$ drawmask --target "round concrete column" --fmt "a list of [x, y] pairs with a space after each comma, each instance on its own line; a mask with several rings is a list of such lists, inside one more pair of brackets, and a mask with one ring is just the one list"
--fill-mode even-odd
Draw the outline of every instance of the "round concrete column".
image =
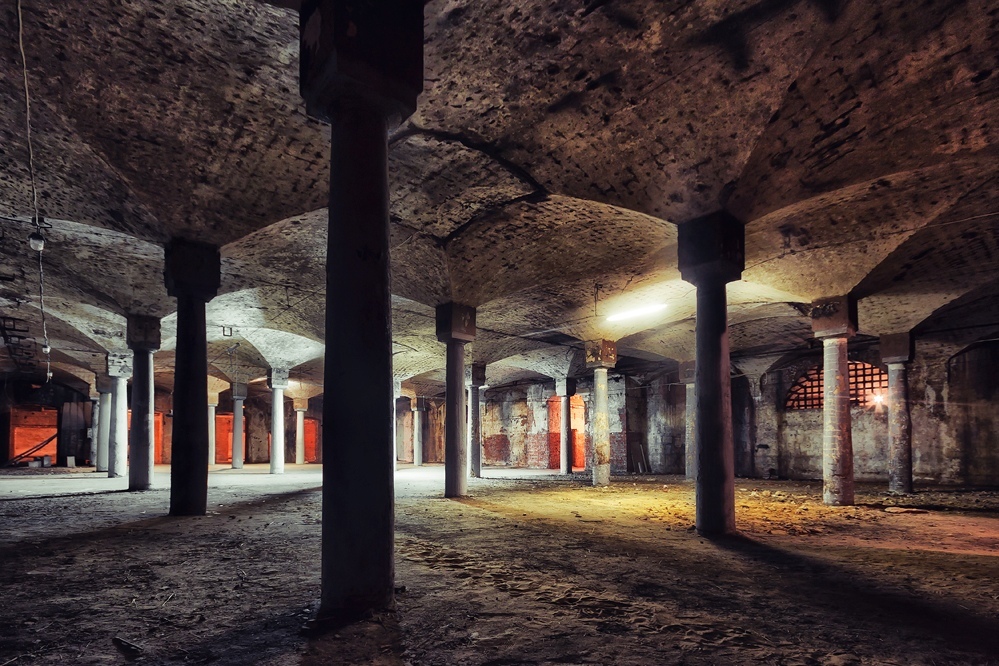
[[221, 257], [216, 246], [175, 237], [165, 247], [164, 276], [168, 294], [177, 298], [175, 367], [174, 376], [170, 514], [176, 516], [205, 515], [207, 506], [208, 466], [208, 369], [206, 326], [206, 303], [216, 295], [220, 282]]
[[126, 476], [128, 464], [128, 415], [127, 392], [127, 377], [114, 377], [112, 397], [108, 467], [108, 477], [113, 478]]
[[207, 354], [205, 298], [181, 292], [178, 296], [177, 326], [173, 405], [174, 410], [172, 445], [170, 514], [177, 516], [204, 515], [207, 507], [208, 455]]
[[91, 434], [89, 460], [96, 466], [97, 459], [99, 432], [100, 408], [99, 393], [97, 398], [91, 398]]
[[296, 409], [296, 448], [295, 465], [301, 465], [305, 464], [305, 418], [306, 410], [300, 409]]
[[905, 363], [888, 363], [888, 407], [889, 429], [888, 454], [889, 491], [898, 494], [908, 494], [913, 492], [910, 407], [908, 393], [907, 369]]
[[593, 444], [592, 481], [594, 486], [610, 485], [610, 460], [611, 459], [608, 396], [608, 369], [602, 367], [594, 368], [593, 389]]
[[468, 410], [469, 418], [468, 431], [469, 453], [469, 475], [473, 478], [481, 478], [481, 460], [482, 456], [481, 433], [481, 420], [480, 387], [472, 383], [468, 388], [468, 397], [469, 405]]
[[97, 472], [108, 472], [110, 438], [112, 407], [112, 394], [110, 390], [100, 392], [99, 403], [99, 416], [97, 446], [97, 454], [95, 462]]
[[217, 403], [208, 403], [208, 451], [207, 462], [209, 466], [216, 464], [216, 415]]
[[232, 469], [242, 469], [244, 462], [243, 423], [243, 416], [244, 398], [240, 397], [238, 398], [234, 397], [233, 402], [233, 416], [232, 439], [232, 456], [231, 463]]
[[823, 440], [823, 502], [829, 505], [852, 505], [854, 501], [854, 485], [848, 354], [848, 339], [844, 336], [823, 338], [823, 375], [824, 379]]
[[696, 476], [696, 385], [692, 382], [685, 384], [685, 477], [687, 481], [695, 482]]
[[345, 103], [331, 113], [332, 136], [328, 246], [327, 255], [325, 387], [323, 454], [322, 586], [320, 615], [341, 620], [351, 619], [370, 609], [390, 606], [394, 596], [394, 549], [393, 396], [387, 159], [387, 124], [378, 109]]
[[129, 473], [129, 490], [134, 491], [149, 490], [152, 486], [155, 449], [153, 363], [153, 351], [144, 349], [135, 349], [133, 364], [131, 438]]
[[426, 408], [419, 405], [420, 398], [415, 398], [413, 401], [412, 416], [413, 414], [413, 448], [414, 466], [423, 466], [423, 420], [422, 415]]
[[467, 494], [467, 453], [465, 415], [466, 411], [464, 378], [465, 374], [464, 363], [465, 341], [453, 339], [447, 342], [446, 361], [445, 450], [445, 497], [461, 497]]
[[559, 425], [560, 474], [566, 475], [572, 473], [573, 453], [573, 446], [571, 429], [571, 396], [575, 394], [576, 387], [574, 379], [567, 378], [555, 381], [555, 391], [560, 400], [559, 409], [560, 414]]
[[695, 379], [695, 428], [694, 432], [696, 505], [695, 527], [700, 534], [715, 535], [735, 532], [734, 452], [732, 422], [726, 283], [723, 279], [705, 277], [696, 284]]
[[566, 395], [559, 396], [560, 422], [560, 474], [566, 475], [572, 473], [572, 467], [573, 451], [571, 431], [571, 405], [570, 396]]
[[283, 474], [285, 465], [285, 422], [284, 399], [284, 388], [271, 388], [272, 392], [271, 444], [270, 451], [270, 474]]

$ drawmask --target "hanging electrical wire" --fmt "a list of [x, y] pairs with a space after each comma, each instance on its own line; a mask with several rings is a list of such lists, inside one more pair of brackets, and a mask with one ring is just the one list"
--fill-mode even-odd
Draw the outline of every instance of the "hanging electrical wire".
[[44, 278], [43, 253], [45, 240], [42, 231], [44, 225], [40, 215], [35, 173], [33, 144], [31, 130], [31, 107], [26, 56], [24, 45], [24, 26], [22, 6], [22, 0], [17, 0], [18, 34], [18, 42], [21, 59], [25, 106], [25, 119], [31, 201], [35, 230], [28, 238], [29, 246], [37, 252], [39, 278], [38, 282], [39, 302], [43, 342], [42, 351], [45, 356], [46, 368], [46, 383], [52, 379], [51, 363], [51, 347], [47, 331], [47, 324], [44, 299]]

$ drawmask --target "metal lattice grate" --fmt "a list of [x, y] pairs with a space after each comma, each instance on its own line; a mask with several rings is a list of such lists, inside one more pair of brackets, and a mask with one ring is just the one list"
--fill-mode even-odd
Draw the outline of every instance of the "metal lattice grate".
[[[851, 361], [849, 367], [850, 400], [852, 405], [863, 407], [871, 407], [880, 404], [887, 394], [888, 384], [888, 375], [877, 367], [866, 363]], [[787, 394], [786, 410], [795, 410], [821, 409], [823, 405], [823, 395], [824, 387], [823, 370], [819, 365], [809, 370], [796, 381]]]

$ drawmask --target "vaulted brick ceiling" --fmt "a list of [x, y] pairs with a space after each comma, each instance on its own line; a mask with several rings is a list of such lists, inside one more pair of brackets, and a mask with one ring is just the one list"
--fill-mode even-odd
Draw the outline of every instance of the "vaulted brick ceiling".
[[[999, 189], [994, 171], [999, 153], [999, 8], [985, 0], [888, 1], [830, 0], [662, 1], [434, 0], [426, 5], [426, 87], [418, 112], [389, 139], [396, 377], [432, 385], [443, 364], [443, 348], [433, 336], [433, 306], [453, 299], [478, 307], [480, 332], [470, 356], [493, 367], [491, 382], [578, 372], [577, 341], [597, 337], [618, 339], [622, 354], [649, 361], [687, 359], [693, 353], [693, 291], [676, 270], [676, 226], [724, 207], [747, 224], [747, 271], [730, 289], [733, 352], [766, 354], [806, 345], [809, 327], [802, 302], [852, 291], [859, 295], [862, 333], [959, 328], [965, 345], [999, 328]], [[293, 377], [321, 380], [329, 129], [305, 116], [297, 92], [298, 18], [287, 2], [200, 0], [64, 3], [23, 2], [40, 211], [52, 224], [45, 253], [47, 321], [58, 372], [79, 383], [71, 368], [102, 370], [102, 351], [122, 348], [126, 312], [164, 316], [164, 351], [157, 356], [159, 382], [169, 384], [174, 304], [163, 289], [161, 244], [176, 235], [222, 245], [222, 294], [208, 306], [210, 360], [215, 374], [262, 375], [268, 364], [296, 365]], [[24, 241], [32, 214], [16, 11], [11, 2], [0, 11], [0, 225], [0, 308], [40, 338], [36, 257]], [[669, 304], [658, 316], [613, 324], [605, 316], [652, 300]], [[4, 356], [3, 370], [23, 368]]]

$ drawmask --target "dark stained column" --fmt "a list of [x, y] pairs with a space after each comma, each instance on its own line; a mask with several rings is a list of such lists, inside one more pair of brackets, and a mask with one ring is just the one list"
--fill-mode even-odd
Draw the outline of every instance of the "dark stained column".
[[889, 426], [888, 455], [889, 492], [896, 494], [909, 494], [913, 492], [913, 482], [910, 407], [908, 393], [907, 364], [912, 358], [912, 339], [909, 333], [881, 335], [880, 348], [882, 361], [888, 365], [888, 394], [887, 399]]
[[165, 248], [165, 278], [168, 294], [177, 298], [177, 327], [174, 384], [170, 514], [176, 516], [205, 515], [207, 502], [208, 408], [206, 318], [205, 305], [216, 295], [220, 282], [220, 255], [217, 247], [204, 243], [175, 238]]
[[695, 380], [696, 370], [694, 361], [685, 361], [679, 365], [680, 380], [685, 386], [685, 446], [684, 450], [685, 458], [685, 480], [692, 482], [696, 480], [696, 388]]
[[730, 366], [727, 320], [727, 283], [739, 279], [744, 266], [744, 229], [742, 224], [726, 212], [720, 212], [685, 223], [679, 227], [679, 266], [683, 279], [696, 286], [695, 415], [695, 449], [696, 529], [701, 535], [712, 536], [735, 532], [734, 452], [731, 404]]
[[857, 308], [855, 299], [848, 295], [823, 299], [813, 302], [811, 313], [813, 331], [816, 337], [823, 341], [823, 502], [829, 505], [854, 505], [854, 478], [848, 354], [848, 341], [857, 331]]
[[575, 379], [566, 378], [555, 382], [555, 390], [560, 399], [560, 475], [572, 474], [573, 446], [571, 428], [571, 403], [570, 399], [576, 392], [576, 383]]
[[481, 470], [482, 448], [480, 389], [485, 385], [486, 369], [485, 364], [474, 364], [470, 365], [470, 372], [468, 385], [469, 417], [468, 435], [469, 439], [469, 475], [473, 478], [481, 478]]
[[438, 340], [446, 344], [445, 447], [445, 498], [464, 497], [467, 493], [467, 450], [465, 418], [465, 393], [464, 344], [474, 340], [476, 331], [475, 308], [455, 303], [438, 305], [436, 312], [436, 328]]
[[423, 5], [409, 0], [306, 0], [300, 10], [300, 45], [301, 89], [308, 115], [330, 122], [332, 131], [326, 305], [326, 344], [324, 380], [322, 579], [320, 618], [334, 624], [351, 621], [371, 611], [391, 606], [394, 599], [394, 456], [392, 400], [393, 396], [387, 154], [387, 129], [413, 113], [423, 84]]
[[132, 409], [129, 466], [129, 491], [149, 490], [152, 486], [155, 445], [154, 419], [155, 415], [154, 396], [153, 353], [160, 348], [160, 322], [158, 318], [139, 315], [128, 315], [127, 320], [127, 342], [133, 353]]
[[615, 367], [617, 360], [616, 343], [608, 340], [599, 340], [586, 342], [586, 366], [594, 371], [593, 388], [592, 431], [593, 441], [592, 482], [594, 486], [605, 486], [610, 484], [610, 467], [611, 459], [608, 396], [608, 369]]

